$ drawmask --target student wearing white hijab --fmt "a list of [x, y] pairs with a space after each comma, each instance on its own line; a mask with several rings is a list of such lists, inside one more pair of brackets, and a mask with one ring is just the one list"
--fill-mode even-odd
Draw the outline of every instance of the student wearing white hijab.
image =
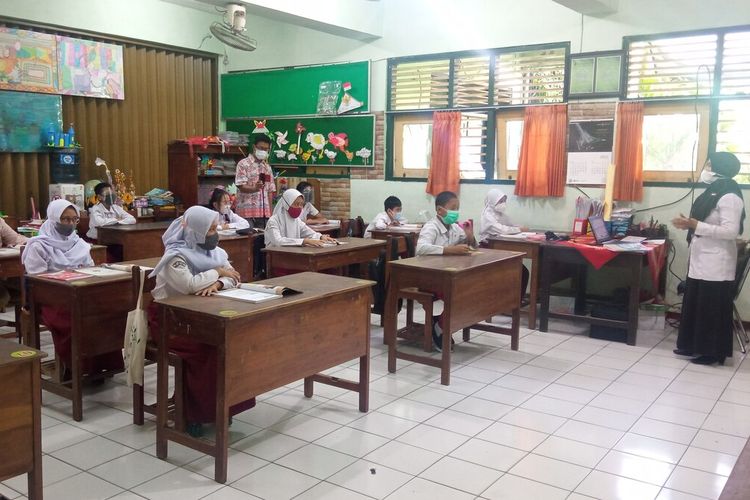
[[306, 246], [317, 247], [322, 246], [327, 242], [334, 242], [335, 240], [329, 236], [316, 232], [303, 222], [300, 218], [305, 202], [302, 193], [295, 189], [286, 189], [274, 209], [274, 213], [267, 223], [264, 234], [266, 247], [283, 246]]
[[[218, 247], [219, 237], [217, 230], [220, 214], [203, 206], [193, 206], [171, 224], [162, 237], [165, 247], [165, 253], [150, 276], [156, 276], [156, 286], [151, 295], [157, 301], [174, 296], [193, 294], [207, 297], [220, 290], [237, 287], [240, 279], [239, 273], [231, 267], [226, 251]], [[194, 436], [202, 436], [202, 424], [214, 422], [216, 394], [216, 351], [214, 347], [182, 337], [170, 339], [169, 348], [182, 359], [185, 372], [185, 402], [188, 425], [187, 431]], [[150, 333], [155, 336], [159, 326], [160, 314], [158, 302], [153, 302], [148, 310]], [[256, 403], [254, 398], [230, 407], [231, 416], [253, 407]]]
[[[480, 236], [480, 242], [486, 244], [487, 240], [496, 237], [507, 235], [517, 234], [526, 231], [528, 228], [516, 225], [512, 222], [506, 211], [507, 203], [507, 195], [496, 189], [491, 189], [487, 194], [485, 200], [485, 207], [482, 213], [481, 219]], [[529, 270], [524, 266], [522, 272], [522, 285], [521, 290], [522, 298], [525, 294], [529, 279]]]
[[[28, 240], [22, 256], [23, 265], [28, 274], [36, 274], [90, 266], [95, 265], [90, 255], [90, 245], [76, 234], [76, 226], [79, 220], [79, 209], [67, 200], [58, 199], [51, 202], [47, 209], [47, 219], [42, 225], [38, 235]], [[63, 380], [67, 379], [71, 364], [71, 315], [69, 309], [47, 306], [41, 306], [42, 321], [51, 332], [56, 356], [63, 365]], [[121, 353], [118, 351], [86, 359], [82, 372], [92, 375], [105, 370], [121, 370], [123, 366]]]
[[80, 216], [78, 208], [67, 200], [58, 199], [51, 202], [47, 209], [47, 219], [40, 228], [39, 235], [28, 240], [23, 255], [23, 263], [28, 274], [38, 274], [95, 265], [90, 255], [90, 245], [78, 236], [75, 231]]

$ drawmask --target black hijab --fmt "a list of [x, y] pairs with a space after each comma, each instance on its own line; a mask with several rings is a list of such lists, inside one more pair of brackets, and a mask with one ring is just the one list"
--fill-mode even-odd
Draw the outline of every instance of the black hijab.
[[[712, 183], [708, 185], [708, 188], [700, 195], [696, 199], [690, 211], [690, 217], [702, 222], [716, 206], [721, 197], [727, 194], [735, 194], [744, 200], [742, 193], [737, 182], [732, 179], [740, 170], [740, 161], [734, 154], [726, 152], [709, 153], [709, 159], [711, 163], [711, 168], [713, 172], [721, 176]], [[745, 211], [743, 207], [743, 211], [740, 220], [740, 226], [739, 230], [741, 234], [744, 228]], [[689, 229], [687, 237], [688, 244], [692, 240], [694, 229]]]

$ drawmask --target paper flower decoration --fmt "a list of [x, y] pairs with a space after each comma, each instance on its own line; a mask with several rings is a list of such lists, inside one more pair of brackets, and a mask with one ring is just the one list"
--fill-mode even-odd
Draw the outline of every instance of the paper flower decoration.
[[287, 155], [287, 159], [290, 161], [297, 160], [297, 156], [295, 153], [291, 153], [291, 152]]
[[337, 153], [336, 151], [324, 150], [324, 153], [329, 160], [331, 164], [333, 164], [337, 155]]
[[341, 133], [335, 134], [331, 131], [328, 135], [328, 140], [330, 144], [341, 151], [345, 151], [347, 146], [349, 142], [348, 137], [346, 133]]
[[319, 151], [322, 150], [327, 142], [325, 138], [322, 134], [318, 134], [310, 132], [306, 135], [306, 140], [314, 149]]
[[348, 161], [351, 163], [353, 159], [354, 155], [354, 153], [350, 151], [346, 150], [345, 149], [344, 153]]
[[277, 131], [275, 132], [276, 138], [276, 143], [279, 148], [281, 148], [290, 142], [287, 139], [288, 131], [282, 132], [284, 133]]
[[286, 156], [286, 151], [282, 150], [275, 150], [274, 152], [277, 158], [280, 159], [284, 159]]
[[368, 160], [371, 155], [371, 151], [367, 148], [363, 147], [355, 153], [358, 157], [362, 158], [364, 164], [366, 165], [368, 162]]
[[267, 129], [266, 124], [267, 120], [254, 120], [255, 127], [252, 132], [254, 134], [268, 134], [269, 130]]
[[312, 152], [312, 150], [301, 153], [303, 154], [302, 155], [302, 158], [305, 163], [306, 163], [310, 160]]
[[296, 126], [295, 127], [295, 131], [297, 134], [301, 134], [306, 131], [306, 129], [301, 122], [297, 122]]

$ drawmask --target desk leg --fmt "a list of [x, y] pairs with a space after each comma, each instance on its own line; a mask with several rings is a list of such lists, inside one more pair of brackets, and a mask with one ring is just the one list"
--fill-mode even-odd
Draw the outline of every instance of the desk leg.
[[583, 264], [578, 266], [576, 273], [576, 285], [575, 298], [574, 313], [577, 315], [585, 315], [586, 311], [586, 301], [587, 293], [586, 284], [587, 276], [587, 264]]
[[[159, 335], [157, 361], [157, 408], [156, 447], [157, 457], [163, 460], [167, 458], [168, 452], [168, 441], [166, 436], [168, 403], [168, 330], [170, 325], [167, 315], [167, 308], [162, 306], [161, 325], [159, 329]], [[184, 408], [178, 408], [177, 412], [184, 411]]]
[[368, 354], [360, 357], [360, 361], [359, 365], [360, 369], [359, 374], [359, 408], [360, 412], [367, 412], [369, 409], [369, 368], [370, 364], [369, 349], [368, 347]]
[[314, 391], [314, 381], [313, 377], [305, 377], [304, 380], [304, 394], [306, 398], [310, 398], [313, 397]]
[[41, 388], [40, 386], [41, 374], [40, 368], [41, 362], [38, 359], [31, 364], [31, 385], [33, 393], [32, 398], [32, 404], [33, 436], [32, 449], [33, 459], [31, 471], [27, 474], [28, 486], [28, 498], [31, 500], [41, 500], [43, 497], [43, 479], [41, 443]]
[[538, 291], [539, 269], [540, 264], [539, 259], [539, 252], [538, 249], [531, 255], [530, 290], [530, 300], [528, 312], [528, 327], [535, 330], [536, 326]]
[[441, 373], [441, 384], [446, 386], [450, 385], [451, 350], [452, 344], [452, 329], [450, 317], [451, 317], [451, 299], [450, 294], [447, 294], [444, 300], [443, 322], [445, 326], [443, 331], [442, 340]]
[[397, 284], [392, 273], [391, 279], [388, 283], [384, 313], [384, 335], [385, 341], [388, 345], [388, 371], [395, 374], [396, 368], [396, 342], [397, 320], [397, 302], [396, 298]]
[[511, 337], [511, 350], [515, 351], [519, 350], [520, 321], [520, 308], [515, 308], [512, 312]]
[[638, 313], [640, 294], [640, 286], [643, 258], [639, 255], [627, 256], [632, 260], [631, 271], [631, 278], [629, 294], [628, 320], [627, 335], [627, 345], [636, 345], [636, 341], [638, 322]]
[[266, 270], [266, 278], [270, 279], [271, 278], [275, 277], [273, 270], [273, 260], [272, 255], [270, 252], [266, 252], [265, 255], [266, 264], [265, 262]]
[[546, 255], [541, 259], [541, 285], [540, 289], [541, 297], [541, 305], [539, 313], [539, 330], [543, 332], [548, 332], [550, 296], [551, 286], [551, 273], [552, 267], [551, 256]]
[[75, 421], [82, 421], [82, 363], [81, 354], [80, 337], [82, 330], [82, 311], [81, 302], [78, 296], [73, 296], [73, 305], [71, 331], [72, 393], [73, 417]]
[[223, 344], [216, 347], [216, 352], [217, 357], [216, 390], [217, 397], [216, 404], [216, 417], [215, 426], [216, 430], [215, 443], [215, 481], [219, 483], [226, 483], [227, 477], [228, 451], [228, 429], [229, 407], [226, 398], [226, 346]]

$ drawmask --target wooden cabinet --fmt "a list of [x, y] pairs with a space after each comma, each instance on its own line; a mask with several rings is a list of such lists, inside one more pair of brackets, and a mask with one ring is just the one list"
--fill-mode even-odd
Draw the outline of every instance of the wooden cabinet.
[[[181, 201], [185, 208], [198, 204], [206, 204], [212, 190], [218, 186], [226, 186], [234, 183], [236, 163], [246, 157], [250, 147], [226, 146], [223, 151], [220, 144], [210, 144], [205, 148], [200, 145], [193, 145], [192, 150], [185, 141], [176, 141], [169, 144], [168, 149], [168, 166], [169, 188]], [[221, 170], [225, 172], [218, 175], [211, 175], [204, 172], [206, 162], [201, 159], [210, 159], [214, 164], [214, 170]]]
[[0, 402], [0, 474], [0, 481], [22, 474], [28, 474], [28, 499], [42, 499], [41, 427], [41, 411], [40, 361], [46, 354], [11, 341], [0, 339], [0, 378], [3, 382], [3, 396]]

